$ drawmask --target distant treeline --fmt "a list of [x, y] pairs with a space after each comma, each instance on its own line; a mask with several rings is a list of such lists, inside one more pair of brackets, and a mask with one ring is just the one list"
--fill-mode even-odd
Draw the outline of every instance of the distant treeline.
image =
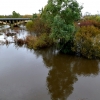
[[31, 18], [33, 16], [31, 15], [21, 15], [18, 13], [14, 11], [13, 11], [11, 15], [0, 15], [0, 18]]

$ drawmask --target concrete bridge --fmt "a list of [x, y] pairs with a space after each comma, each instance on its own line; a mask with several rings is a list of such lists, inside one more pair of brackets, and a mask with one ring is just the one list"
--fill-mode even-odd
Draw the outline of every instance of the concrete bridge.
[[16, 24], [16, 25], [27, 22], [27, 21], [32, 19], [29, 18], [0, 18], [0, 24], [7, 24], [11, 25], [12, 24]]

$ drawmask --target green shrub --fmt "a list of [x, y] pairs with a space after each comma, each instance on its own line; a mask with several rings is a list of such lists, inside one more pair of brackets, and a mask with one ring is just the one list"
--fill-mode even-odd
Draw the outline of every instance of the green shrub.
[[34, 31], [38, 36], [42, 33], [50, 33], [51, 28], [47, 25], [49, 24], [47, 24], [39, 17], [37, 17], [37, 18], [33, 20], [34, 25], [33, 28]]
[[85, 57], [89, 58], [93, 58], [98, 57], [100, 58], [100, 30], [97, 28], [93, 26], [86, 26], [88, 27], [84, 26], [80, 28], [80, 29], [76, 34], [74, 40], [74, 48], [73, 46], [72, 50], [80, 54]]
[[33, 21], [29, 21], [28, 23], [27, 21], [26, 27], [28, 31], [33, 31], [33, 25], [34, 27]]
[[31, 21], [27, 22], [26, 27], [28, 31], [31, 31], [36, 32], [34, 33], [38, 36], [42, 34], [43, 33], [48, 33], [49, 34], [51, 30], [51, 28], [47, 25], [49, 24], [45, 23], [39, 16], [36, 18], [32, 20], [34, 21]]
[[25, 42], [28, 48], [33, 49], [35, 41], [37, 40], [37, 37], [30, 35], [28, 35], [25, 40]]
[[20, 46], [24, 46], [22, 45], [26, 42], [22, 39], [17, 39], [17, 45]]
[[53, 40], [45, 33], [43, 34], [42, 34], [39, 36], [34, 44], [34, 49], [37, 49], [47, 47], [52, 45], [53, 44]]
[[98, 14], [94, 15], [88, 15], [83, 17], [83, 19], [88, 20], [94, 20], [100, 22], [100, 15], [96, 15]]
[[26, 37], [26, 41], [27, 47], [32, 48], [30, 49], [34, 48], [32, 49], [38, 49], [50, 46], [53, 44], [53, 40], [45, 33], [43, 34], [42, 34], [38, 37], [32, 36], [30, 35]]

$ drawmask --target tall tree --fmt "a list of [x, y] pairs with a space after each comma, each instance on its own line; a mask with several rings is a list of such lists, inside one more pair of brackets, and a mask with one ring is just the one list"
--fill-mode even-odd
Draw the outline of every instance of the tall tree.
[[[75, 29], [74, 22], [78, 20], [78, 18], [79, 20], [81, 16], [81, 12], [82, 6], [79, 6], [78, 2], [75, 0], [48, 0], [48, 4], [45, 7], [42, 13], [42, 18], [46, 20], [46, 22], [50, 25], [51, 29], [51, 37], [57, 40], [61, 40], [59, 41], [63, 43], [60, 43], [65, 45], [63, 45], [64, 47], [67, 42], [72, 40], [74, 36]], [[60, 50], [62, 48], [61, 46]]]
[[78, 2], [75, 0], [48, 0], [48, 3], [45, 7], [42, 13], [42, 15], [45, 19], [47, 21], [52, 24], [54, 20], [54, 18], [57, 14], [58, 15], [63, 19], [64, 19], [67, 24], [72, 23], [74, 22], [72, 21], [78, 20], [80, 18], [81, 14], [81, 12], [82, 6], [79, 6]]

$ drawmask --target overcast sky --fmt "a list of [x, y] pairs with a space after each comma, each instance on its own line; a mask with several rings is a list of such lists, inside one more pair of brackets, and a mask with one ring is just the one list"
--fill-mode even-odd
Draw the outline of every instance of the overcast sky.
[[[7, 15], [12, 14], [12, 11], [17, 11], [15, 12], [22, 14], [20, 15], [29, 14], [38, 13], [39, 9], [40, 9], [46, 5], [48, 0], [0, 0], [0, 15]], [[76, 0], [81, 4], [83, 4], [83, 8], [84, 7], [82, 11], [83, 15], [87, 12], [88, 12], [92, 14], [96, 14], [100, 13], [99, 10], [100, 12], [100, 0]]]

